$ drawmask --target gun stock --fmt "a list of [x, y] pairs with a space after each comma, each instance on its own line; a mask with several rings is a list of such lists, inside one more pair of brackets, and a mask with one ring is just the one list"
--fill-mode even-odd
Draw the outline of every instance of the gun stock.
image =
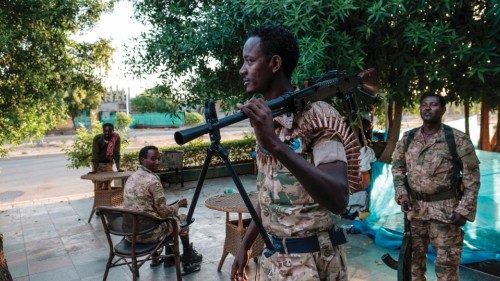
[[[299, 111], [310, 103], [318, 101], [348, 93], [358, 89], [363, 93], [371, 96], [375, 96], [377, 87], [375, 81], [376, 77], [374, 68], [363, 71], [356, 75], [349, 76], [344, 73], [331, 72], [319, 79], [313, 82], [313, 84], [301, 90], [294, 92], [288, 92], [277, 98], [265, 102], [273, 112], [273, 118], [286, 113]], [[238, 112], [234, 114], [213, 122], [211, 122], [191, 128], [175, 132], [174, 137], [177, 144], [182, 145], [213, 130], [222, 128], [241, 121], [248, 118], [243, 112]]]

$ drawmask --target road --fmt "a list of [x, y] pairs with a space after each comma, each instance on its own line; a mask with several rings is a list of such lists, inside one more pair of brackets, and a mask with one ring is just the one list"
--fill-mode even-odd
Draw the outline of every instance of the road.
[[81, 175], [89, 171], [89, 169], [70, 169], [66, 167], [67, 160], [63, 154], [54, 154], [50, 155], [27, 156], [0, 160], [0, 204], [6, 203], [28, 201], [40, 199], [80, 194], [92, 192], [92, 183], [80, 179]]
[[[80, 176], [88, 172], [90, 168], [70, 169], [66, 167], [67, 161], [64, 154], [60, 153], [60, 148], [53, 145], [71, 141], [74, 136], [60, 135], [62, 136], [48, 136], [43, 139], [47, 147], [42, 146], [26, 152], [25, 156], [13, 157], [6, 159], [0, 159], [0, 205], [60, 197], [68, 197], [75, 198], [93, 195], [93, 184], [89, 181], [80, 179]], [[178, 129], [142, 129], [138, 130], [129, 130], [128, 135], [130, 144], [128, 149], [138, 149], [145, 145], [153, 144], [161, 147], [174, 144], [173, 135]], [[248, 124], [242, 123], [221, 129], [221, 140], [240, 138], [244, 133], [253, 131]], [[208, 136], [204, 136], [204, 140], [208, 140]]]

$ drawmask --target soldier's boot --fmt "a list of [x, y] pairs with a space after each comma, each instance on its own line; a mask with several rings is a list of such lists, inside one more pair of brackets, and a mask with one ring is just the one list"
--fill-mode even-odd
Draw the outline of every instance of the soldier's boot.
[[[170, 256], [171, 257], [166, 257], [164, 260], [164, 267], [169, 267], [175, 265], [175, 260], [174, 256]], [[173, 255], [174, 252], [171, 246], [170, 245], [166, 245], [168, 246], [165, 246], [165, 254], [167, 255], [171, 254]]]
[[184, 251], [181, 257], [181, 260], [183, 268], [183, 275], [189, 274], [200, 270], [201, 269], [202, 255], [197, 252], [193, 247], [192, 242]]
[[163, 249], [162, 249], [152, 254], [152, 258], [151, 260], [150, 267], [155, 267], [159, 266], [162, 262], [164, 262], [163, 258], [160, 258], [161, 253]]

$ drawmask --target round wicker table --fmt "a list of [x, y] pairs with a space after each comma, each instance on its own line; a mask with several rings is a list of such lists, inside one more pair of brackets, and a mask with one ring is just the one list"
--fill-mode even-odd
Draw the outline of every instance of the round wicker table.
[[[88, 221], [89, 224], [92, 217], [95, 212], [95, 208], [99, 206], [120, 206], [123, 202], [123, 188], [128, 177], [134, 173], [131, 171], [116, 172], [102, 172], [90, 174], [88, 173], [81, 176], [81, 179], [92, 180], [94, 184], [94, 201], [93, 205]], [[114, 180], [115, 179], [121, 180], [121, 186], [115, 187], [111, 186], [107, 189], [103, 190], [98, 187], [98, 182]]]
[[[210, 197], [205, 202], [205, 206], [208, 208], [220, 211], [226, 212], [226, 232], [223, 251], [218, 267], [218, 271], [220, 271], [226, 257], [230, 253], [235, 256], [241, 244], [242, 239], [251, 220], [250, 218], [246, 219], [242, 219], [242, 213], [249, 213], [239, 193], [233, 194], [223, 194]], [[264, 247], [264, 242], [259, 234], [257, 238], [249, 251], [249, 258], [253, 258], [256, 260], [261, 254]], [[257, 205], [257, 192], [249, 193], [249, 197], [254, 207]], [[238, 220], [230, 220], [230, 213], [238, 213]]]

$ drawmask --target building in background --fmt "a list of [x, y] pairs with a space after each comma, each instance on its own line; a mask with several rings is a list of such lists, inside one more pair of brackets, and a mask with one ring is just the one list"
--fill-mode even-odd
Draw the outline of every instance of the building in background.
[[98, 118], [100, 121], [105, 120], [110, 120], [111, 116], [116, 114], [116, 112], [124, 112], [129, 114], [129, 104], [128, 104], [130, 97], [130, 90], [126, 91], [124, 89], [120, 89], [119, 90], [117, 86], [115, 90], [111, 88], [108, 90], [103, 102], [98, 110]]

